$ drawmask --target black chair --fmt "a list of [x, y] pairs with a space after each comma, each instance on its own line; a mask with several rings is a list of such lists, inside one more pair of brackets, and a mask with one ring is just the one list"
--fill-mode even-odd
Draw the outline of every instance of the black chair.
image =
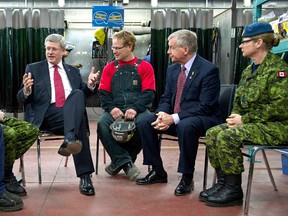
[[[230, 113], [231, 112], [234, 98], [234, 96], [237, 86], [234, 84], [221, 84], [219, 98], [219, 103], [221, 112], [221, 116], [224, 122], [226, 118], [227, 118]], [[205, 190], [207, 185], [207, 181], [208, 163], [208, 159], [207, 148], [205, 151], [204, 171], [203, 184], [203, 190]], [[160, 146], [162, 141], [163, 140], [178, 141], [177, 137], [166, 136], [163, 134], [159, 134], [159, 140]], [[206, 144], [205, 141], [205, 137], [200, 137], [199, 142], [199, 144]], [[148, 166], [148, 171], [150, 171], [150, 166]]]

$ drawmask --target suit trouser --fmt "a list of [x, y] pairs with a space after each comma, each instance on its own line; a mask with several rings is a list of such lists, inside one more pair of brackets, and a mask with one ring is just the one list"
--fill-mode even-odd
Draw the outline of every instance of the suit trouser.
[[5, 190], [4, 174], [4, 142], [2, 134], [2, 129], [0, 125], [0, 195], [1, 195], [5, 192], [6, 188]]
[[[189, 117], [184, 119], [183, 119], [176, 125], [172, 124], [167, 131], [164, 131], [165, 134], [173, 135], [178, 137], [178, 142], [180, 153], [178, 165], [178, 173], [192, 174], [194, 173], [195, 165], [195, 161], [198, 149], [199, 137], [205, 135], [205, 130], [201, 120], [199, 117]], [[139, 123], [139, 133], [142, 140], [143, 154], [144, 160], [143, 164], [146, 165], [159, 166], [163, 166], [163, 162], [160, 154], [161, 148], [159, 141], [158, 134], [163, 132], [154, 129], [151, 123], [155, 121], [157, 117], [155, 114], [150, 114]]]
[[80, 153], [73, 156], [76, 172], [78, 177], [84, 174], [89, 174], [94, 172], [94, 168], [90, 149], [89, 134], [89, 129], [88, 120], [85, 107], [85, 95], [81, 90], [75, 89], [69, 95], [66, 100], [63, 108], [57, 108], [54, 103], [50, 105], [45, 115], [45, 117], [40, 129], [50, 131], [56, 134], [66, 134], [71, 131], [75, 132], [77, 137], [82, 143], [82, 149]]
[[111, 132], [110, 125], [115, 121], [111, 115], [107, 112], [103, 112], [100, 117], [98, 123], [97, 129], [97, 133], [105, 149], [110, 156], [113, 169], [117, 170], [127, 163], [132, 162], [134, 163], [138, 155], [142, 148], [141, 140], [138, 134], [138, 124], [141, 118], [148, 115], [150, 113], [148, 110], [141, 113], [137, 114], [135, 121], [136, 127], [136, 131], [134, 135], [130, 141], [123, 143], [118, 142], [112, 137]]

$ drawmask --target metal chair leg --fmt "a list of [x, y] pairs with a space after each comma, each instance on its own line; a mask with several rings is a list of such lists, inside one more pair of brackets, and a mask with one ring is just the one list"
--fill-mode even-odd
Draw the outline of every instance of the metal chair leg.
[[65, 167], [67, 167], [69, 158], [69, 156], [67, 156], [65, 160], [64, 168]]
[[208, 166], [208, 155], [207, 148], [206, 146], [205, 153], [204, 166], [204, 170], [203, 185], [203, 190], [206, 190], [207, 186], [207, 180]]
[[271, 170], [266, 154], [264, 149], [262, 149], [262, 153], [263, 157], [266, 167], [267, 170], [270, 178], [270, 180], [274, 188], [274, 191], [278, 191], [273, 175], [271, 171]]
[[257, 152], [253, 151], [250, 158], [250, 162], [249, 169], [247, 185], [246, 193], [246, 197], [244, 207], [244, 214], [248, 214], [249, 207], [250, 201], [251, 190], [252, 184], [253, 175], [254, 167], [255, 157], [256, 153]]
[[95, 170], [95, 174], [98, 175], [98, 171], [99, 159], [99, 137], [97, 134], [96, 148], [96, 163]]
[[19, 170], [21, 173], [22, 180], [22, 184], [25, 188], [26, 184], [25, 169], [24, 168], [24, 158], [23, 154], [20, 158], [20, 166]]
[[41, 162], [40, 147], [40, 140], [38, 137], [37, 142], [37, 151], [38, 167], [38, 183], [41, 184], [42, 184], [42, 179], [41, 166]]
[[103, 161], [105, 165], [106, 163], [106, 151], [104, 147], [103, 149]]

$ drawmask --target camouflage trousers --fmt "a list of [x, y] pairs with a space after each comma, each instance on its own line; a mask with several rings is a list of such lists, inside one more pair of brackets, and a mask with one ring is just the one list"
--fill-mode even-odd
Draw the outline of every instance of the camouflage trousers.
[[287, 133], [282, 129], [286, 126], [280, 123], [266, 124], [261, 123], [245, 124], [232, 128], [228, 128], [226, 123], [220, 125], [210, 128], [206, 133], [206, 144], [208, 152], [209, 159], [211, 164], [215, 169], [220, 168], [224, 173], [228, 175], [233, 174], [240, 174], [244, 171], [243, 158], [241, 149], [245, 143], [253, 144], [258, 145], [278, 145], [282, 143], [287, 142]]
[[37, 139], [39, 133], [39, 129], [35, 126], [30, 123], [13, 117], [7, 116], [6, 115], [4, 119], [0, 124], [1, 126], [3, 131], [3, 135], [5, 148], [5, 167], [9, 167], [13, 166], [15, 160], [21, 157], [33, 144]]

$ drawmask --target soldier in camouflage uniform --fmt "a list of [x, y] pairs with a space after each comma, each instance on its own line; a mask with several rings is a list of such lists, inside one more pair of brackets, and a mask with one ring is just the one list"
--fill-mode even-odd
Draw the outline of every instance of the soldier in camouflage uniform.
[[209, 129], [206, 134], [208, 153], [211, 165], [215, 168], [217, 176], [217, 182], [213, 187], [203, 191], [199, 194], [199, 199], [206, 202], [208, 206], [226, 206], [241, 205], [243, 201], [243, 192], [241, 186], [241, 175], [244, 171], [242, 151], [241, 150], [243, 143], [248, 143], [262, 145], [280, 145], [288, 142], [288, 111], [286, 107], [288, 103], [288, 81], [287, 76], [288, 64], [275, 55], [270, 52], [271, 48], [279, 44], [279, 37], [274, 35], [272, 28], [268, 23], [254, 23], [245, 27], [240, 46], [243, 56], [247, 56], [252, 60], [252, 64], [243, 71], [241, 79], [236, 92], [232, 111], [230, 116], [226, 119], [226, 123], [219, 125]]
[[4, 151], [5, 153], [4, 140], [2, 134], [2, 128], [0, 125], [0, 211], [15, 211], [19, 210], [23, 208], [23, 200], [18, 196], [7, 191], [5, 187], [4, 174]]
[[5, 180], [6, 190], [17, 195], [22, 196], [28, 195], [26, 191], [17, 181], [13, 173], [13, 167], [15, 160], [21, 157], [33, 144], [37, 139], [39, 133], [39, 129], [35, 126], [25, 121], [9, 116], [5, 115], [1, 110], [0, 113], [0, 126], [2, 127], [5, 144], [5, 166], [4, 170], [5, 174]]

